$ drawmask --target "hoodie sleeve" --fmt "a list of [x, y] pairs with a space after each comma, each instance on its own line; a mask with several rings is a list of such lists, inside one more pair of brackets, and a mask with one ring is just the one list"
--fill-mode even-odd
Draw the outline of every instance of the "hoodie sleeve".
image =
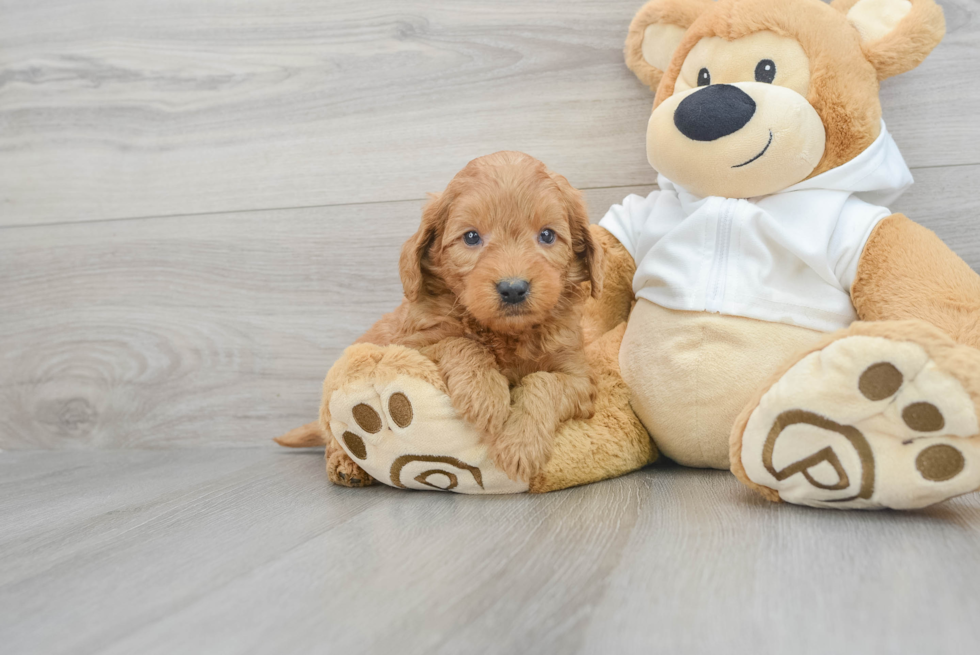
[[830, 242], [828, 256], [835, 275], [844, 291], [850, 293], [864, 248], [872, 233], [879, 222], [893, 213], [887, 208], [867, 203], [852, 196], [845, 203]]
[[621, 204], [613, 205], [599, 222], [600, 226], [607, 230], [620, 241], [635, 260], [637, 255], [637, 243], [644, 225], [651, 213], [660, 191], [653, 191], [649, 196], [645, 197], [634, 194], [627, 196]]

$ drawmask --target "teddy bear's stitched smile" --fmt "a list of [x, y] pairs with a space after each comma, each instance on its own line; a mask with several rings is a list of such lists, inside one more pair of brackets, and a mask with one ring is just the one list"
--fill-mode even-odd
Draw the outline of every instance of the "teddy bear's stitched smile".
[[744, 163], [732, 166], [732, 168], [739, 168], [747, 165], [755, 161], [764, 155], [770, 146], [773, 140], [773, 135], [772, 130], [769, 130], [769, 139], [766, 145], [763, 150], [753, 157]]

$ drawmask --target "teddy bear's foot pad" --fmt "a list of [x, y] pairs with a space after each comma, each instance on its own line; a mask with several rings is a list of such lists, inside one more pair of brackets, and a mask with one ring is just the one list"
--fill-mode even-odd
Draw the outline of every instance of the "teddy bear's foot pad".
[[486, 447], [481, 441], [479, 433], [459, 417], [446, 394], [423, 380], [405, 374], [382, 380], [370, 378], [348, 383], [333, 393], [330, 399], [331, 430], [346, 453], [365, 471], [378, 481], [399, 488], [449, 491], [469, 494], [527, 492], [528, 483], [512, 481], [489, 460]]
[[908, 509], [926, 506], [980, 488], [980, 440], [976, 405], [958, 380], [938, 365], [918, 343], [873, 336], [848, 336], [804, 357], [766, 392], [748, 419], [742, 438], [740, 459], [747, 477], [755, 484], [777, 492], [780, 499], [796, 504], [838, 508], [881, 508]]

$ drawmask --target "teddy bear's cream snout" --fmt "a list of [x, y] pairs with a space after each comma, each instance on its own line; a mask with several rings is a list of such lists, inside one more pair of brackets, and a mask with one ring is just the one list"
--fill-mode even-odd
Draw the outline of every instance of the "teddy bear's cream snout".
[[701, 196], [754, 197], [779, 191], [805, 179], [816, 167], [824, 152], [826, 137], [822, 119], [807, 100], [793, 89], [759, 82], [738, 82], [697, 87], [675, 94], [660, 104], [651, 115], [647, 135], [648, 162], [658, 171], [687, 190]]

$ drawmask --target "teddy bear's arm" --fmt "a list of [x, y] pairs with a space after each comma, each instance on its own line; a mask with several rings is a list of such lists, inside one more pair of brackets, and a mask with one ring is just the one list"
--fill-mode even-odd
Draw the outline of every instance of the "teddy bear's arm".
[[872, 234], [862, 254], [855, 280], [852, 286], [852, 302], [861, 321], [920, 319], [938, 327], [958, 342], [980, 349], [980, 276], [931, 231], [915, 223], [901, 214], [894, 214], [881, 222]]

